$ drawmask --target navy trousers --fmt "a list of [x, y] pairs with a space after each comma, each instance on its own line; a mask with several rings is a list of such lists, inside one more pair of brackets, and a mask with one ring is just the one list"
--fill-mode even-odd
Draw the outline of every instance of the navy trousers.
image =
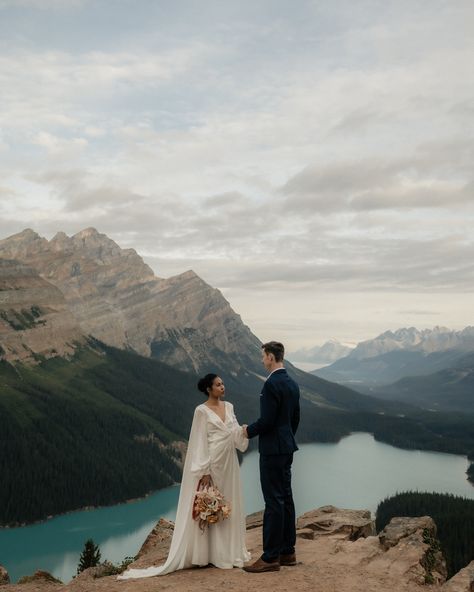
[[263, 525], [263, 551], [262, 560], [269, 562], [278, 559], [280, 554], [291, 554], [295, 552], [296, 528], [295, 510], [291, 486], [291, 467], [294, 455], [290, 454], [268, 455], [260, 455], [260, 477], [262, 490], [265, 502], [265, 507]]

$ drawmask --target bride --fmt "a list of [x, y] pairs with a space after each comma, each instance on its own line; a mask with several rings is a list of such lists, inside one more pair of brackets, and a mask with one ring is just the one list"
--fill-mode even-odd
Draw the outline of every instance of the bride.
[[[232, 403], [223, 401], [225, 389], [222, 379], [214, 374], [208, 374], [198, 382], [198, 389], [208, 397], [206, 402], [196, 407], [191, 429], [183, 473], [174, 531], [168, 557], [164, 565], [142, 569], [131, 569], [118, 576], [118, 579], [141, 578], [164, 574], [194, 566], [205, 566], [212, 563], [217, 568], [228, 569], [235, 567], [242, 567], [250, 558], [245, 542], [245, 519], [243, 509], [239, 467], [236, 448], [243, 452], [248, 448], [248, 439], [244, 436], [235, 416]], [[212, 482], [222, 493], [225, 499], [232, 506], [229, 518], [210, 525], [202, 532], [197, 521], [192, 519], [192, 510], [195, 492], [201, 479], [206, 486]]]

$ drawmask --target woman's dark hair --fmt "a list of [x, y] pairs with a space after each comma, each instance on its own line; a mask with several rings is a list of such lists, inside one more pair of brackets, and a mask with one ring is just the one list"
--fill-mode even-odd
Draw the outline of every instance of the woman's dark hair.
[[217, 375], [213, 373], [209, 373], [199, 380], [197, 386], [198, 390], [202, 392], [207, 395], [208, 395], [208, 389], [212, 388], [213, 383]]

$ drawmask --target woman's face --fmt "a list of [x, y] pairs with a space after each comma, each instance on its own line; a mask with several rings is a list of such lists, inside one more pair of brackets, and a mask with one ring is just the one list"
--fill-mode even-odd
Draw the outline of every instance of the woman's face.
[[214, 397], [215, 398], [223, 398], [225, 394], [225, 387], [223, 382], [221, 378], [217, 376], [214, 380], [211, 389], [208, 391], [210, 396]]

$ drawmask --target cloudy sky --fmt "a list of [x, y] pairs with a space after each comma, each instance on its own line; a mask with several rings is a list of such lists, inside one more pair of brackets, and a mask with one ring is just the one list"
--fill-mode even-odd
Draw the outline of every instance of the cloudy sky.
[[134, 247], [162, 278], [192, 269], [222, 292], [260, 339], [280, 338], [291, 349], [322, 343], [331, 337], [352, 343], [401, 326], [461, 328], [472, 323], [474, 280], [474, 5], [472, 0], [299, 0], [292, 2], [277, 0], [0, 0], [0, 238], [30, 227], [50, 239], [59, 229], [71, 234], [91, 225], [125, 247]]

